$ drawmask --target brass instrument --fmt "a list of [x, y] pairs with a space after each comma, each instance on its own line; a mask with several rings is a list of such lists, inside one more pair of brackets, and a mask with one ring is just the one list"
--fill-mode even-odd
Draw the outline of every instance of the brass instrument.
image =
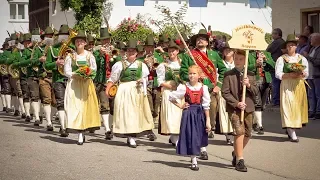
[[[47, 56], [47, 53], [51, 45], [48, 45], [48, 43], [45, 47], [44, 51], [43, 52], [42, 56]], [[42, 66], [45, 72], [49, 73], [53, 73], [52, 72], [51, 70], [47, 70], [45, 67], [45, 63], [42, 63]]]
[[8, 66], [5, 64], [1, 64], [0, 67], [0, 73], [3, 75], [8, 75], [9, 74], [8, 71]]
[[160, 63], [158, 61], [154, 56], [153, 54], [148, 54], [144, 60], [144, 62], [150, 69], [154, 69], [158, 67]]
[[[61, 47], [60, 48], [58, 55], [58, 57], [62, 57], [64, 59], [71, 53], [74, 51], [74, 50], [69, 47], [70, 44], [73, 38], [77, 36], [77, 31], [76, 33], [73, 29], [69, 29], [69, 39], [68, 37], [67, 41], [63, 42]], [[58, 72], [62, 75], [64, 75], [64, 66], [62, 65], [63, 66], [58, 66]]]
[[[9, 73], [12, 77], [13, 78], [17, 79], [18, 77], [19, 79], [20, 75], [19, 69], [15, 68], [13, 68], [13, 63], [9, 65], [7, 69], [8, 71], [8, 75]], [[16, 49], [18, 48], [14, 48], [12, 52], [16, 52], [20, 50]]]

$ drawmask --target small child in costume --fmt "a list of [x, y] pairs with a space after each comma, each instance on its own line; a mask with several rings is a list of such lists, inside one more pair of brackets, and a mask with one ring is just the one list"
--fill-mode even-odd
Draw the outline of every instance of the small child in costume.
[[[179, 138], [177, 146], [177, 154], [187, 156], [191, 156], [191, 163], [192, 161], [191, 169], [196, 171], [200, 170], [197, 164], [196, 156], [200, 155], [200, 148], [208, 146], [208, 133], [211, 129], [209, 112], [210, 104], [210, 95], [207, 86], [199, 82], [199, 75], [201, 70], [198, 65], [193, 65], [188, 68], [189, 76], [189, 82], [185, 84], [180, 84], [176, 91], [172, 92], [169, 96], [169, 100], [177, 106], [183, 109]], [[185, 104], [178, 104], [177, 99], [185, 98]]]

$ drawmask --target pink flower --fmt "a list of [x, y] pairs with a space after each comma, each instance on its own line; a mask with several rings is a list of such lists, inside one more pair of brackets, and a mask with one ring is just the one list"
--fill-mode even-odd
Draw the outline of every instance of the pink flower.
[[132, 19], [129, 17], [128, 20], [129, 21]]

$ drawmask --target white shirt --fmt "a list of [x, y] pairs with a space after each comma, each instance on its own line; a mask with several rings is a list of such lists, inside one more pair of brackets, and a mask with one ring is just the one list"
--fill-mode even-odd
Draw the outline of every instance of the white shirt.
[[[165, 77], [166, 71], [165, 63], [161, 63], [156, 70], [157, 75], [158, 85], [160, 87], [162, 83], [166, 82], [165, 81]], [[173, 61], [168, 60], [167, 62], [167, 66], [169, 67], [173, 70], [179, 70], [181, 66], [180, 65], [179, 61], [171, 62]]]
[[[120, 62], [116, 62], [112, 67], [111, 75], [108, 81], [108, 82], [112, 82], [115, 83], [119, 81], [120, 75], [123, 69], [122, 61], [118, 61]], [[142, 63], [142, 78], [147, 79], [148, 75], [149, 75], [149, 70], [146, 64], [144, 63]], [[126, 65], [128, 66], [130, 65], [129, 69], [130, 68], [138, 68], [139, 64], [140, 61], [137, 60], [132, 64], [126, 60], [125, 61]]]
[[230, 70], [234, 68], [235, 67], [234, 60], [232, 63], [226, 62], [228, 61], [223, 60], [223, 62], [225, 66], [227, 69], [228, 70]]
[[[284, 73], [283, 70], [284, 64], [284, 60], [281, 55], [277, 60], [276, 62], [275, 69], [275, 74], [276, 78], [280, 79], [281, 81], [282, 79], [282, 77]], [[308, 66], [308, 62], [306, 58], [301, 55], [300, 55], [302, 58], [302, 63], [305, 67], [306, 66], [305, 70], [302, 71], [306, 74], [305, 80], [309, 76], [308, 71], [309, 73]], [[290, 56], [286, 54], [287, 57], [289, 61], [289, 63], [298, 63], [299, 61], [299, 57], [298, 59], [299, 54], [297, 54], [294, 56]]]
[[[74, 53], [74, 55], [77, 61], [87, 61], [87, 58], [89, 58], [89, 65], [90, 69], [96, 71], [97, 69], [96, 61], [95, 58], [91, 52], [85, 50], [84, 54], [83, 55], [79, 55], [76, 53]], [[72, 61], [73, 61], [71, 57], [69, 56], [67, 56], [65, 60], [64, 71], [65, 76], [69, 78], [69, 79], [72, 78], [72, 75], [75, 74], [72, 70]]]
[[185, 98], [184, 97], [186, 93], [186, 86], [191, 90], [194, 91], [199, 91], [201, 88], [203, 86], [203, 92], [202, 101], [202, 105], [204, 109], [210, 109], [210, 104], [211, 100], [210, 98], [210, 94], [206, 85], [203, 85], [200, 83], [197, 84], [199, 85], [192, 87], [187, 81], [186, 85], [181, 84], [177, 87], [177, 90], [170, 93], [169, 96], [169, 100], [172, 101], [179, 99]]

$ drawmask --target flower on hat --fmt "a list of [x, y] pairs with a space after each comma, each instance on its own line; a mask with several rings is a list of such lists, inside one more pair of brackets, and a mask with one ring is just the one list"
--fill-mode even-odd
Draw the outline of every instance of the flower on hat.
[[175, 39], [175, 43], [178, 45], [181, 45], [181, 41], [182, 40], [178, 39], [176, 41]]

